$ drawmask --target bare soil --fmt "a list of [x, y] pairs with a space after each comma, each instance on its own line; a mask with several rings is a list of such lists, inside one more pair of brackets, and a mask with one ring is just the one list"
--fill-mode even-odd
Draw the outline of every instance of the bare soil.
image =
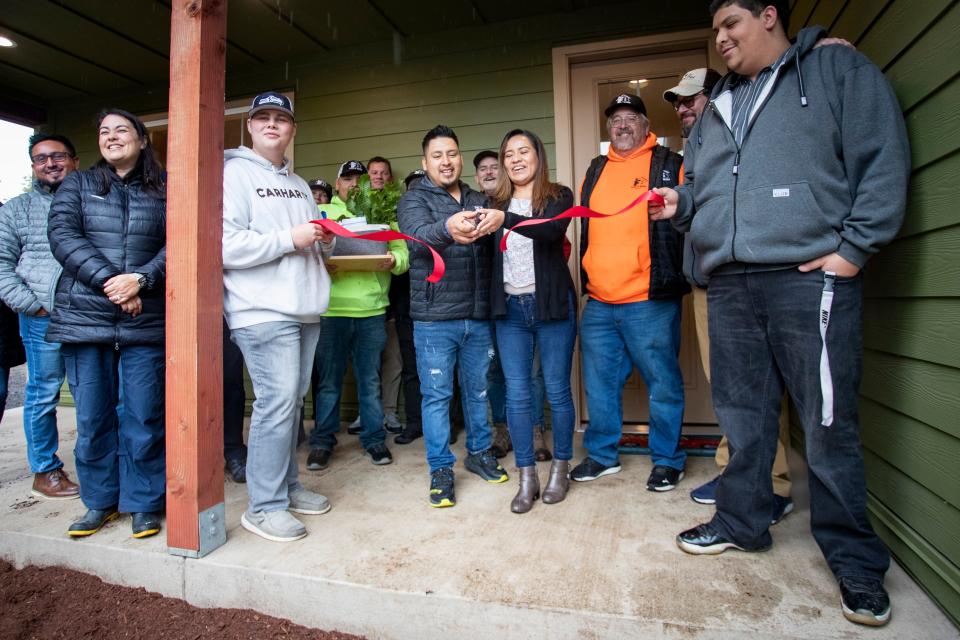
[[254, 640], [271, 639], [294, 640], [363, 640], [358, 636], [312, 629], [246, 609], [206, 609], [195, 607], [181, 600], [162, 596], [142, 589], [110, 585], [94, 576], [58, 567], [28, 567], [18, 570], [5, 561], [0, 561], [0, 640], [96, 639], [179, 640]]

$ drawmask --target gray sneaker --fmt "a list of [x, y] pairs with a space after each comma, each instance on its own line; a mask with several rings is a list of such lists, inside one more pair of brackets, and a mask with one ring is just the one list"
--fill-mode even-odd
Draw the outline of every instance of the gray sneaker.
[[250, 532], [268, 540], [279, 542], [289, 542], [301, 539], [307, 535], [306, 529], [302, 523], [285, 510], [252, 513], [248, 510], [241, 516], [241, 525]]
[[306, 515], [321, 515], [327, 512], [331, 509], [331, 505], [326, 497], [322, 495], [308, 490], [302, 487], [288, 491], [289, 503], [288, 510], [295, 513]]

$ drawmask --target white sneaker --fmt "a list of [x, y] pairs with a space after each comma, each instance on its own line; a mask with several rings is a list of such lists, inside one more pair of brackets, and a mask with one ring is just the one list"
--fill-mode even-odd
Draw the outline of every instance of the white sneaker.
[[306, 526], [285, 510], [252, 513], [248, 510], [241, 516], [241, 525], [247, 530], [265, 539], [277, 542], [289, 542], [301, 539], [307, 535]]
[[325, 496], [308, 490], [302, 487], [288, 491], [289, 503], [288, 510], [299, 514], [308, 515], [321, 515], [327, 513], [331, 508], [331, 504]]

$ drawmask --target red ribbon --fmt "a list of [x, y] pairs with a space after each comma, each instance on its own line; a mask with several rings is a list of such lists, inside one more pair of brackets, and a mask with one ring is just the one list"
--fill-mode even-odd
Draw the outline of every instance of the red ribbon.
[[664, 198], [652, 190], [649, 190], [615, 213], [609, 214], [601, 213], [580, 205], [571, 208], [552, 218], [533, 218], [519, 222], [511, 228], [505, 230], [500, 243], [500, 251], [504, 253], [507, 249], [507, 238], [512, 231], [521, 227], [541, 224], [568, 218], [604, 218], [623, 214], [642, 202], [647, 201], [662, 205], [664, 204]]
[[309, 221], [320, 226], [331, 233], [337, 236], [374, 241], [411, 240], [428, 248], [433, 256], [434, 266], [432, 271], [425, 280], [436, 284], [445, 274], [445, 264], [440, 254], [427, 243], [414, 237], [393, 230], [377, 231], [360, 234], [355, 233], [328, 219], [318, 219]]

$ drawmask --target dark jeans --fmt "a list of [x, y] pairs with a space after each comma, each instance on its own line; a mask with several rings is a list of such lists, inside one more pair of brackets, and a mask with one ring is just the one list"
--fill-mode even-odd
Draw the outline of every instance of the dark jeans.
[[553, 427], [554, 457], [559, 460], [570, 460], [572, 456], [572, 445], [575, 416], [570, 383], [573, 350], [576, 334], [576, 314], [571, 293], [568, 304], [569, 314], [567, 320], [541, 321], [536, 319], [536, 295], [507, 295], [506, 316], [496, 321], [496, 336], [506, 383], [506, 413], [517, 466], [522, 467], [535, 465], [533, 442], [534, 415], [542, 411], [542, 403], [539, 409], [533, 406], [533, 364], [535, 347], [539, 347], [547, 397], [551, 405]]
[[709, 329], [714, 406], [721, 428], [729, 441], [730, 461], [720, 478], [713, 526], [745, 548], [757, 548], [771, 544], [769, 530], [773, 496], [771, 473], [778, 435], [778, 420], [784, 386], [796, 405], [805, 435], [813, 534], [835, 576], [882, 578], [889, 565], [889, 554], [868, 523], [863, 463], [859, 439], [858, 398], [862, 360], [862, 276], [836, 281], [826, 338], [833, 392], [833, 424], [821, 425], [822, 392], [819, 366], [823, 342], [820, 335], [820, 305], [825, 275], [819, 271], [804, 273], [788, 270], [711, 277], [708, 293]]
[[224, 454], [225, 460], [239, 459], [245, 461], [247, 456], [247, 449], [243, 441], [243, 424], [245, 408], [245, 395], [243, 371], [244, 367], [243, 355], [240, 349], [230, 338], [230, 330], [224, 320], [223, 327], [223, 420]]
[[[105, 509], [119, 505], [119, 510], [125, 512], [156, 512], [165, 509], [165, 370], [164, 347], [153, 345], [126, 345], [116, 350], [112, 344], [63, 344], [61, 348], [70, 389], [76, 405], [77, 433], [75, 457], [82, 502], [89, 509]], [[119, 396], [123, 396], [123, 409], [119, 418], [117, 409]]]
[[406, 425], [421, 426], [421, 408], [422, 398], [420, 388], [420, 382], [417, 370], [416, 352], [413, 333], [413, 320], [407, 315], [397, 315], [395, 320], [402, 361], [402, 371], [401, 376], [404, 399], [406, 420]]
[[340, 400], [348, 356], [352, 362], [360, 409], [361, 424], [360, 443], [365, 449], [377, 444], [383, 444], [385, 439], [380, 389], [381, 356], [386, 344], [385, 314], [365, 318], [327, 317], [321, 318], [319, 339], [314, 362], [314, 371], [317, 377], [314, 386], [314, 404], [316, 423], [309, 437], [310, 447], [331, 450], [337, 443], [336, 434], [340, 428]]

